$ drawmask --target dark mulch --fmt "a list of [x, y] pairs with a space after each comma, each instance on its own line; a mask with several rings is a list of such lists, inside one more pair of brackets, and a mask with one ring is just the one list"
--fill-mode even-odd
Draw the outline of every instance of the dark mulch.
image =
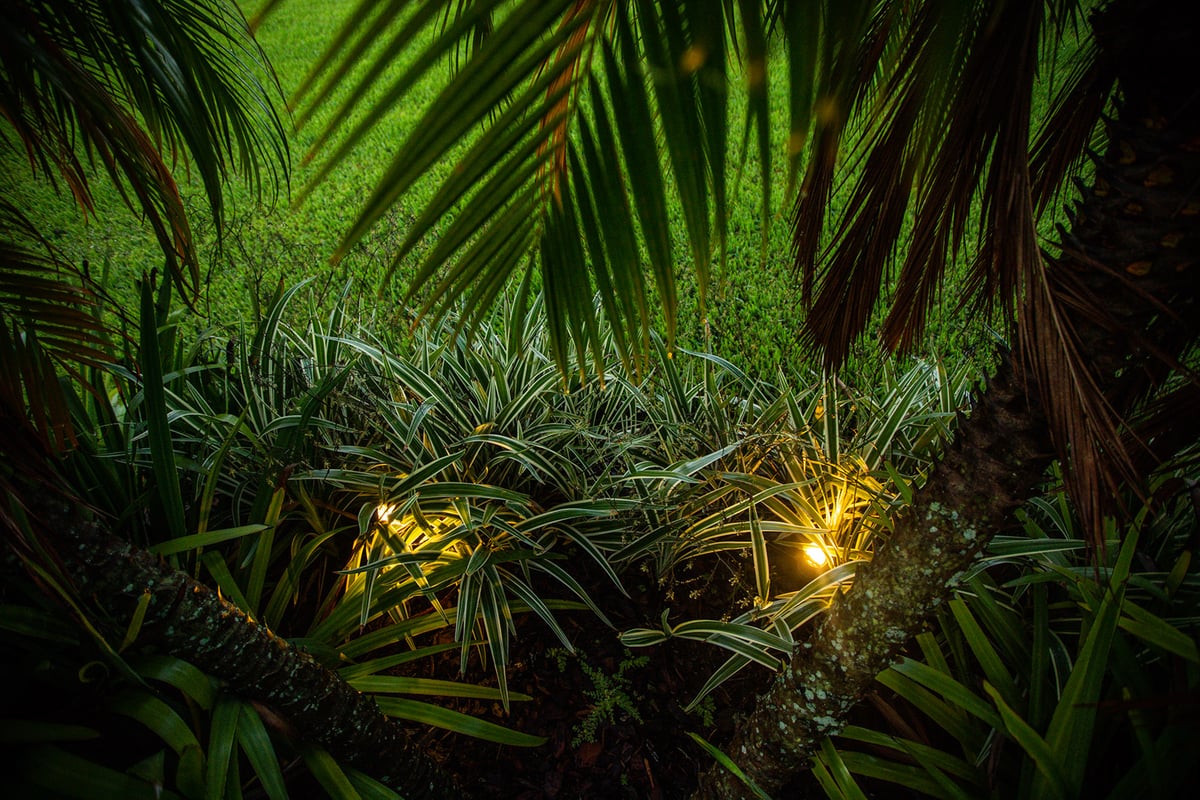
[[[647, 798], [652, 800], [688, 797], [712, 761], [686, 733], [694, 732], [717, 744], [728, 739], [737, 716], [750, 710], [756, 695], [771, 679], [763, 668], [751, 665], [714, 692], [705, 712], [685, 713], [684, 708], [729, 654], [714, 646], [683, 640], [631, 651], [619, 642], [617, 632], [588, 612], [558, 615], [577, 653], [570, 656], [547, 627], [531, 615], [518, 620], [508, 677], [509, 690], [530, 695], [533, 700], [514, 703], [506, 716], [500, 706], [473, 702], [445, 705], [548, 739], [537, 748], [508, 747], [436, 730], [425, 733], [424, 743], [472, 796], [532, 800], [536, 798]], [[669, 603], [663, 589], [650, 581], [629, 588], [633, 599], [624, 599], [602, 575], [585, 576], [585, 586], [609, 613], [617, 629], [658, 626], [661, 610], [670, 605], [672, 623], [691, 618], [719, 618], [751, 595], [743, 580], [723, 565], [715, 575], [690, 574], [678, 582]], [[597, 719], [596, 674], [624, 677], [634, 712], [618, 706], [608, 719]], [[435, 662], [425, 662], [412, 674], [458, 680], [459, 656], [454, 650]], [[490, 673], [473, 655], [466, 680], [494, 683]], [[598, 724], [589, 736], [589, 717]]]

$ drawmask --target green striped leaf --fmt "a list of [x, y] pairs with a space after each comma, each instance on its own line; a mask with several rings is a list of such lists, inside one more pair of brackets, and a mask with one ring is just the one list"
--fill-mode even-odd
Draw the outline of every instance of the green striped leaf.
[[476, 738], [508, 745], [526, 747], [536, 747], [545, 743], [547, 738], [523, 733], [461, 713], [423, 702], [393, 697], [377, 697], [377, 702], [384, 714], [429, 725]]

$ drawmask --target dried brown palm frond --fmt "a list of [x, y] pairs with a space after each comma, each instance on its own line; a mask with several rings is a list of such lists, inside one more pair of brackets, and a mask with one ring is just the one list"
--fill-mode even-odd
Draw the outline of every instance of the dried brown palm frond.
[[[862, 331], [877, 304], [903, 228], [919, 164], [921, 140], [912, 134], [919, 122], [933, 49], [927, 46], [941, 23], [925, 8], [911, 28], [871, 117], [863, 123], [869, 130], [861, 136], [858, 169], [860, 176], [841, 215], [841, 221], [818, 268], [803, 270], [804, 296], [809, 297], [815, 282], [819, 284], [818, 295], [811, 301], [805, 334], [807, 340], [824, 348], [827, 365], [840, 353], [846, 353]], [[830, 133], [818, 138], [817, 149], [794, 213], [796, 263], [816, 263], [823, 216], [833, 189], [832, 180], [836, 170], [835, 153], [821, 150], [838, 145]]]
[[[97, 0], [93, 2], [13, 0], [0, 5], [0, 112], [12, 130], [0, 143], [21, 150], [35, 175], [70, 193], [85, 217], [98, 213], [92, 187], [97, 171], [105, 171], [131, 209], [143, 215], [158, 240], [169, 274], [185, 298], [196, 297], [201, 279], [194, 237], [173, 171], [182, 161], [200, 177], [219, 231], [224, 216], [223, 182], [236, 173], [246, 177], [261, 197], [275, 192], [286, 179], [289, 165], [282, 125], [275, 111], [278, 87], [237, 6], [229, 0], [165, 0], [150, 4], [129, 0]], [[73, 439], [65, 401], [58, 375], [73, 376], [81, 365], [111, 361], [105, 350], [113, 337], [96, 310], [96, 297], [77, 266], [66, 263], [13, 203], [0, 199], [0, 324], [0, 397], [7, 423], [29, 426], [59, 449]]]
[[[1008, 3], [975, 8], [928, 2], [901, 18], [894, 32], [904, 42], [874, 105], [858, 109], [857, 122], [863, 167], [839, 225], [833, 231], [824, 263], [818, 260], [812, 232], [797, 235], [796, 265], [819, 286], [805, 337], [822, 348], [827, 366], [839, 365], [865, 329], [878, 303], [884, 281], [892, 278], [891, 262], [902, 245], [908, 249], [898, 273], [883, 336], [889, 347], [904, 349], [921, 339], [928, 314], [939, 298], [947, 273], [974, 222], [973, 203], [983, 194], [981, 258], [974, 265], [970, 281], [978, 302], [1013, 305], [1023, 266], [1037, 251], [1032, 212], [1029, 206], [1026, 140], [1045, 9], [1039, 4]], [[802, 192], [795, 218], [798, 226], [812, 226], [812, 197]], [[834, 311], [822, 307], [831, 300], [846, 304], [848, 312], [832, 325]], [[813, 175], [827, 168], [831, 155], [814, 153]]]
[[1200, 381], [1194, 373], [1189, 373], [1186, 379], [1176, 385], [1167, 386], [1139, 408], [1134, 417], [1128, 420], [1123, 432], [1126, 450], [1133, 456], [1135, 469], [1143, 476], [1163, 464], [1170, 463], [1174, 466], [1182, 456], [1184, 463], [1200, 458], [1200, 454], [1195, 452], [1195, 443], [1200, 441], [1200, 414], [1195, 413], [1200, 407]]
[[[800, 8], [788, 8], [784, 17], [795, 41], [807, 27], [811, 30], [806, 44], [817, 52], [806, 55], [807, 74], [800, 74], [793, 68], [792, 129], [789, 147], [798, 157], [803, 142], [809, 141], [809, 126], [813, 128], [811, 153], [792, 216], [794, 257], [797, 265], [815, 267], [822, 247], [828, 212], [833, 197], [841, 150], [852, 116], [863, 103], [875, 75], [890, 27], [887, 12], [895, 5], [886, 3], [880, 16], [874, 17], [865, 3], [848, 3], [830, 8], [823, 13], [804, 14]], [[818, 282], [815, 268], [801, 270], [803, 295], [807, 305]], [[794, 64], [803, 57], [793, 44], [792, 60]]]
[[[1162, 128], [1195, 115], [1178, 105], [1188, 92], [1176, 92], [1173, 118], [1145, 103], [1105, 132], [1112, 143], [1097, 169], [1098, 180], [1064, 234], [1063, 257], [1045, 262], [1037, 235], [1037, 219], [1051, 207], [1066, 178], [1084, 164], [1115, 84], [1150, 97], [1167, 96], [1153, 84], [1179, 67], [1160, 62], [1156, 79], [1129, 66], [1131, 47], [1147, 65], [1169, 50], [1138, 31], [1137, 19], [1101, 23], [1104, 32], [1084, 47], [1030, 147], [1031, 104], [1041, 63], [1079, 15], [1074, 3], [946, 4], [930, 0], [889, 16], [890, 25], [863, 26], [857, 64], [869, 64], [868, 53], [885, 53], [875, 65], [885, 77], [869, 88], [869, 69], [841, 94], [835, 128], [818, 131], [794, 215], [795, 253], [812, 304], [804, 336], [822, 349], [827, 367], [840, 366], [882, 305], [887, 311], [881, 338], [892, 349], [907, 349], [922, 340], [928, 314], [938, 304], [950, 270], [973, 231], [978, 231], [978, 246], [958, 305], [1018, 319], [1021, 351], [1035, 382], [1070, 488], [1089, 526], [1111, 511], [1118, 487], [1137, 483], [1149, 445], [1132, 440], [1124, 421], [1179, 367], [1178, 355], [1198, 334], [1178, 305], [1190, 302], [1190, 234], [1196, 201], [1181, 190], [1192, 178], [1183, 163], [1189, 133], [1173, 133], [1182, 143], [1153, 143], [1130, 126]], [[827, 223], [839, 159], [856, 167], [857, 178], [836, 218]], [[902, 46], [878, 48], [868, 31], [900, 39]], [[1175, 194], [1146, 197], [1159, 189], [1164, 169]], [[876, 22], [887, 14], [887, 3], [875, 8]], [[902, 247], [908, 247], [898, 270], [893, 261]], [[1163, 14], [1179, 10], [1165, 2]], [[1146, 273], [1168, 276], [1145, 281]]]
[[1115, 75], [1111, 65], [1101, 61], [1094, 42], [1089, 40], [1080, 47], [1077, 60], [1068, 78], [1061, 86], [1030, 150], [1030, 171], [1035, 213], [1040, 217], [1054, 204], [1068, 184], [1066, 179], [1075, 174], [1085, 159], [1095, 137], [1097, 124], [1111, 96]]
[[[1028, 285], [1018, 333], [1024, 357], [1034, 374], [1056, 449], [1063, 463], [1066, 485], [1076, 503], [1084, 529], [1099, 544], [1101, 516], [1118, 511], [1122, 487], [1138, 490], [1161, 455], [1190, 441], [1165, 442], [1163, 432], [1187, 430], [1163, 416], [1177, 410], [1180, 399], [1195, 396], [1196, 374], [1182, 362], [1200, 338], [1200, 323], [1194, 312], [1200, 281], [1195, 266], [1200, 260], [1200, 207], [1195, 188], [1200, 182], [1200, 113], [1194, 87], [1180, 74], [1190, 16], [1184, 4], [1166, 1], [1149, 10], [1115, 5], [1095, 19], [1102, 71], [1112, 68], [1121, 91], [1114, 118], [1106, 122], [1107, 147], [1102, 155], [1094, 154], [1095, 184], [1082, 190], [1059, 256], [1039, 261]], [[1177, 21], [1167, 28], [1178, 42], [1162, 41], [1162, 18]]]
[[74, 441], [70, 417], [59, 383], [59, 373], [71, 375], [82, 365], [98, 365], [112, 360], [107, 350], [112, 337], [96, 310], [96, 299], [85, 278], [43, 237], [26, 217], [8, 203], [0, 202], [0, 387], [0, 400], [6, 424], [32, 428], [56, 449], [62, 449]]

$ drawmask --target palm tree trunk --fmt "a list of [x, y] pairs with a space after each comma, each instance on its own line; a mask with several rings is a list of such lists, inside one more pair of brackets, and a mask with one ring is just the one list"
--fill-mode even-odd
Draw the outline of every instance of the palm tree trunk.
[[[1200, 184], [1200, 108], [1192, 66], [1194, 28], [1188, 3], [1169, 0], [1159, 3], [1116, 2], [1094, 20], [1096, 36], [1116, 72], [1123, 95], [1116, 120], [1108, 122], [1109, 151], [1096, 161], [1096, 181], [1079, 202], [1062, 255], [1048, 264], [1042, 301], [1026, 301], [1020, 335], [1028, 355], [1067, 328], [1095, 390], [1119, 418], [1128, 415], [1166, 375], [1168, 365], [1200, 340], [1196, 307], [1200, 268], [1200, 204], [1193, 193]], [[853, 587], [842, 596], [739, 726], [725, 751], [767, 793], [775, 792], [804, 764], [824, 737], [841, 729], [848, 713], [910, 638], [920, 630], [988, 539], [1014, 524], [1012, 511], [1038, 488], [1053, 454], [1052, 427], [1041, 410], [1056, 399], [1047, 396], [1064, 378], [1025, 368], [1023, 358], [1010, 354], [969, 418], [962, 421], [957, 438], [869, 565], [861, 570]], [[695, 798], [744, 797], [748, 791], [730, 774], [715, 764], [702, 779]], [[1047, 296], [1059, 316], [1054, 320], [1030, 315], [1046, 308]]]
[[216, 593], [146, 552], [118, 539], [94, 522], [83, 522], [78, 511], [62, 500], [39, 503], [34, 513], [49, 538], [51, 531], [66, 573], [76, 580], [81, 596], [92, 601], [110, 621], [117, 634], [133, 615], [140, 597], [149, 592], [151, 598], [138, 640], [154, 644], [221, 680], [229, 691], [266, 705], [281, 715], [301, 739], [323, 745], [336, 759], [366, 772], [410, 799], [462, 797], [458, 788], [414, 742], [410, 732], [384, 715], [371, 697], [361, 694], [308, 654], [296, 648], [219, 597]]
[[[837, 732], [851, 709], [896, 656], [898, 649], [919, 631], [987, 540], [1010, 522], [1012, 511], [1041, 480], [1052, 456], [1046, 444], [1046, 423], [1036, 407], [1031, 406], [1022, 373], [1010, 360], [992, 380], [955, 441], [911, 506], [895, 522], [895, 530], [870, 562], [859, 570], [854, 586], [837, 600], [807, 643], [797, 647], [788, 667], [777, 675], [768, 691], [759, 696], [755, 711], [741, 723], [726, 751], [768, 794], [777, 791], [793, 775], [824, 736]], [[696, 798], [742, 797], [746, 791], [732, 774], [715, 765], [701, 780]]]

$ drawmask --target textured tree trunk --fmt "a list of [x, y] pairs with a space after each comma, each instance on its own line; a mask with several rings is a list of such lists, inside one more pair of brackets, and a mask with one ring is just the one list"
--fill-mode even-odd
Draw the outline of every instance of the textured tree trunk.
[[[1096, 184], [1082, 194], [1062, 256], [1047, 266], [1044, 298], [1027, 301], [1021, 330], [1027, 354], [1042, 344], [1031, 337], [1060, 335], [1062, 322], [1074, 331], [1070, 340], [1083, 356], [1088, 378], [1119, 418], [1136, 408], [1150, 386], [1160, 385], [1169, 363], [1198, 341], [1196, 301], [1200, 253], [1200, 98], [1195, 86], [1194, 29], [1190, 4], [1171, 0], [1153, 4], [1117, 2], [1096, 20], [1096, 38], [1106, 52], [1123, 93], [1117, 119], [1108, 123], [1109, 151], [1096, 162]], [[956, 441], [896, 523], [895, 531], [774, 681], [724, 749], [765, 792], [774, 793], [803, 766], [824, 737], [841, 729], [848, 713], [901, 648], [923, 626], [988, 539], [1013, 524], [1012, 510], [1039, 487], [1052, 454], [1051, 429], [1041, 411], [1052, 380], [1061, 385], [1062, 378], [1024, 370], [1020, 357], [1011, 355], [960, 429]], [[716, 764], [702, 777], [696, 798], [749, 797], [737, 779]], [[1028, 316], [1049, 308], [1059, 315], [1056, 321]]]
[[[788, 667], [776, 676], [769, 690], [758, 698], [755, 711], [741, 723], [726, 751], [768, 794], [777, 791], [802, 765], [824, 736], [839, 731], [847, 714], [900, 649], [924, 624], [990, 536], [1004, 527], [1014, 509], [1041, 480], [1052, 457], [1047, 445], [1044, 419], [1030, 401], [1020, 372], [1007, 363], [993, 380], [923, 490], [919, 491], [871, 562], [860, 569], [853, 587], [836, 602], [806, 644], [797, 648]], [[718, 765], [701, 778], [696, 798], [724, 798], [748, 796], [742, 784]]]
[[322, 745], [338, 760], [362, 770], [401, 793], [407, 800], [462, 797], [457, 787], [413, 741], [410, 733], [381, 712], [373, 699], [355, 690], [337, 675], [183, 573], [170, 569], [159, 559], [111, 535], [99, 525], [81, 520], [77, 511], [62, 501], [51, 501], [34, 510], [58, 549], [65, 571], [75, 579], [81, 594], [110, 619], [118, 636], [133, 615], [139, 599], [148, 591], [151, 598], [138, 641], [154, 644], [221, 680], [229, 691], [269, 706], [286, 720], [301, 739]]

